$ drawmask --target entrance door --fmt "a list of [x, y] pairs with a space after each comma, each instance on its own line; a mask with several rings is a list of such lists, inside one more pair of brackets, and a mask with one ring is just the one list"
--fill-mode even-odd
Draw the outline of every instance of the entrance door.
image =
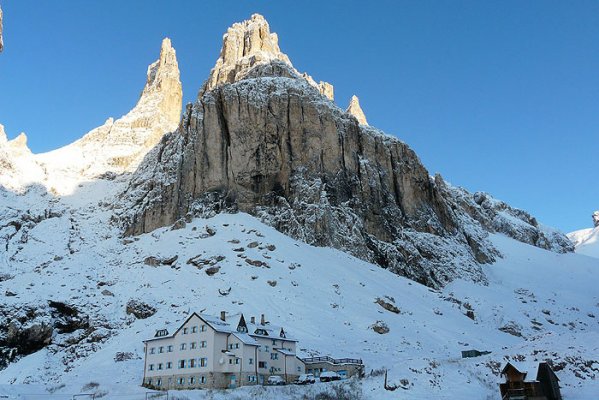
[[231, 375], [230, 384], [230, 388], [236, 388], [237, 384], [236, 386], [236, 375]]

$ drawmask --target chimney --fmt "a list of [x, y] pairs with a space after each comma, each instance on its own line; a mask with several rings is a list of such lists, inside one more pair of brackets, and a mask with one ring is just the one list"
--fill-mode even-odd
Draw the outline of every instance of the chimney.
[[226, 313], [225, 311], [221, 311], [220, 314], [220, 318], [222, 321], [226, 321]]
[[250, 320], [251, 324], [255, 324], [255, 317], [253, 316], [251, 316]]
[[265, 314], [261, 314], [261, 320], [260, 324], [263, 325], [265, 325], [266, 321], [265, 320]]

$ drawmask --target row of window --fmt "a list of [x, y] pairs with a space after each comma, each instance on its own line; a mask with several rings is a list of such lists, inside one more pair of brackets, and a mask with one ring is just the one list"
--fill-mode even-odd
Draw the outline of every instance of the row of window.
[[[150, 348], [150, 354], [157, 354], [164, 353], [166, 348], [166, 352], [173, 352], [174, 347], [173, 345], [169, 345], [167, 346], [161, 346], [157, 348], [155, 347]], [[198, 347], [198, 342], [193, 342], [189, 343], [189, 348], [189, 349], [206, 348], [207, 346], [207, 341], [200, 341]], [[186, 343], [181, 343], [179, 347], [179, 350], [184, 351], [182, 350], [187, 350], [188, 346], [188, 344]]]
[[[196, 377], [192, 376], [187, 378], [183, 377], [178, 378], [176, 382], [180, 385], [184, 385], [187, 381], [190, 385], [199, 384], [206, 384], [206, 377], [202, 376]], [[148, 385], [154, 385], [159, 387], [162, 386], [162, 378], [158, 378], [154, 380], [150, 378], [146, 380]], [[169, 385], [172, 384], [172, 378], [168, 378]]]
[[[176, 381], [178, 385], [185, 385], [186, 383], [190, 385], [201, 384], [205, 384], [207, 381], [205, 376], [200, 376], [196, 377], [192, 376], [190, 377], [179, 377]], [[147, 378], [147, 385], [154, 385], [158, 387], [162, 386], [162, 378], [157, 378], [154, 380], [151, 378]], [[256, 375], [249, 375], [247, 378], [248, 382], [256, 382], [257, 380]], [[168, 378], [169, 385], [172, 384], [172, 378]]]
[[[184, 327], [182, 333], [185, 334], [192, 333], [196, 333], [198, 332], [198, 326], [194, 326], [190, 327]], [[201, 325], [199, 328], [199, 329], [201, 332], [205, 332], [207, 330], [207, 326], [205, 325]]]
[[[207, 365], [207, 358], [198, 358], [200, 359], [179, 360], [177, 363], [178, 368], [181, 369], [187, 368], [206, 367]], [[171, 369], [173, 368], [173, 363], [169, 361], [165, 363], [149, 364], [147, 369], [150, 371], [156, 370]]]

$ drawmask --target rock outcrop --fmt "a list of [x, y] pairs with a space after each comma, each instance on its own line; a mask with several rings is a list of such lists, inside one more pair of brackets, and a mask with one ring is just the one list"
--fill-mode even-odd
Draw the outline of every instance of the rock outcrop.
[[594, 227], [599, 227], [599, 211], [595, 211], [592, 216], [594, 225]]
[[357, 96], [353, 95], [351, 99], [348, 107], [346, 110], [346, 112], [352, 115], [358, 120], [359, 124], [364, 125], [368, 125], [365, 114], [364, 113], [360, 105], [359, 100]]
[[438, 287], [460, 276], [485, 283], [480, 264], [494, 261], [498, 253], [487, 239], [488, 229], [456, 204], [443, 183], [431, 178], [417, 156], [406, 144], [360, 122], [353, 115], [338, 108], [309, 77], [298, 73], [279, 49], [276, 38], [262, 17], [254, 15], [251, 20], [232, 26], [225, 36], [221, 55], [196, 103], [188, 106], [178, 130], [165, 136], [140, 167], [122, 198], [123, 204], [120, 219], [127, 235], [134, 235], [172, 224], [179, 219], [225, 211], [241, 211], [249, 213], [288, 235], [314, 245], [335, 247], [430, 286]]

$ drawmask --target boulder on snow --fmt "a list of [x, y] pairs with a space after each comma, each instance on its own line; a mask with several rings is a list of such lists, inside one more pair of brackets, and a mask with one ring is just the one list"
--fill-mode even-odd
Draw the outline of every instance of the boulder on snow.
[[126, 313], [133, 316], [138, 319], [144, 319], [148, 318], [152, 316], [156, 313], [156, 309], [153, 307], [145, 303], [134, 299], [132, 299], [127, 302], [126, 307]]
[[386, 323], [383, 321], [377, 321], [377, 322], [372, 325], [371, 324], [371, 329], [373, 329], [376, 333], [381, 334], [385, 334], [389, 333], [390, 330]]

